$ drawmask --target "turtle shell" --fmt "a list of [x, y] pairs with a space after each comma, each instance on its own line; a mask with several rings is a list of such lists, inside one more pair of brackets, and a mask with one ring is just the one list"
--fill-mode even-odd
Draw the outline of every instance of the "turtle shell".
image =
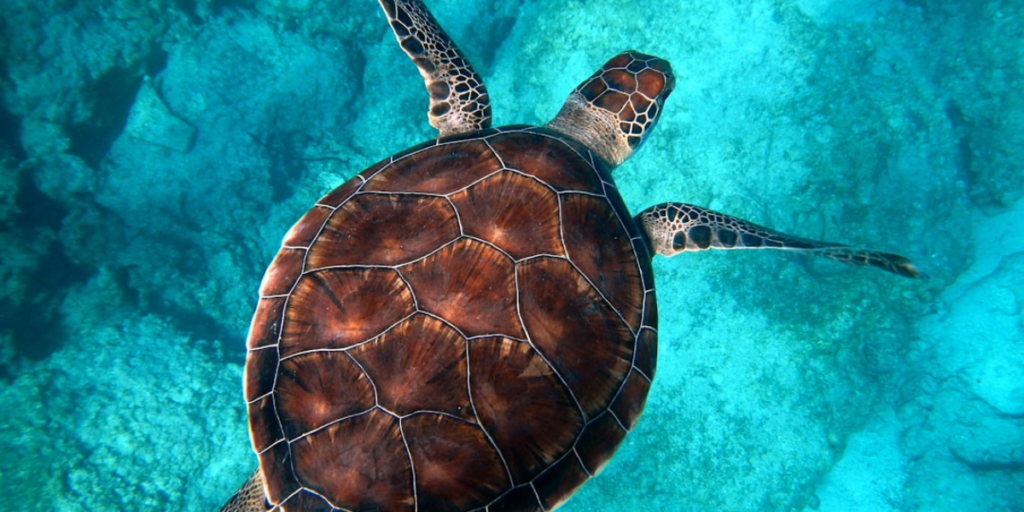
[[286, 235], [281, 249], [265, 274], [249, 335], [245, 380], [252, 446], [258, 455], [268, 499], [288, 511], [336, 509], [398, 511], [551, 510], [602, 468], [639, 417], [655, 371], [656, 309], [649, 252], [612, 182], [608, 167], [583, 147], [541, 127], [505, 127], [427, 143], [376, 164], [322, 198]]

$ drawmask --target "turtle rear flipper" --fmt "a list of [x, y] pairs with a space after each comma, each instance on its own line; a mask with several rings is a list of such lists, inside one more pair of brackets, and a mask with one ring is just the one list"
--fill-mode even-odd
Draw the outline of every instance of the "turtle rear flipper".
[[267, 512], [273, 508], [266, 501], [261, 474], [258, 468], [221, 509], [220, 512]]
[[681, 203], [665, 203], [648, 208], [637, 215], [634, 220], [647, 235], [652, 251], [665, 256], [672, 256], [681, 252], [711, 249], [774, 249], [795, 251], [817, 256], [852, 265], [874, 267], [899, 275], [912, 278], [923, 277], [919, 270], [906, 258], [899, 255], [792, 236], [740, 219], [693, 205]]
[[440, 26], [426, 7], [419, 0], [379, 0], [399, 44], [419, 69], [430, 97], [429, 123], [445, 137], [491, 128], [491, 108], [488, 94], [482, 80], [459, 49]]

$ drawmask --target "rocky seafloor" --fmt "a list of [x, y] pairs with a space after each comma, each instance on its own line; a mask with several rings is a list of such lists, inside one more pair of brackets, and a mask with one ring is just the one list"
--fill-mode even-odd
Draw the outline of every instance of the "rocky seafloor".
[[[434, 0], [429, 5], [488, 82], [497, 124], [544, 122], [555, 114], [569, 91], [613, 54], [630, 47], [669, 59], [678, 85], [651, 140], [614, 175], [632, 212], [668, 200], [697, 203], [790, 232], [906, 254], [931, 278], [916, 281], [790, 255], [754, 251], [710, 252], [655, 259], [661, 317], [658, 373], [643, 419], [606, 469], [561, 510], [885, 511], [1024, 510], [1024, 170], [1024, 4], [1015, 1], [833, 0], [646, 1], [607, 0], [482, 2]], [[396, 44], [376, 1], [192, 0], [130, 1], [0, 0], [0, 510], [214, 511], [253, 470], [240, 385], [246, 332], [261, 275], [288, 227], [321, 195], [375, 161], [431, 137], [421, 79]]]

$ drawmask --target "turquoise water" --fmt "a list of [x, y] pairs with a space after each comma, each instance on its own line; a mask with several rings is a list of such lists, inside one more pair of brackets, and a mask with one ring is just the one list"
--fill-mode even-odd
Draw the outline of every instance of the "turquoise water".
[[[630, 2], [626, 0], [482, 2], [434, 0], [431, 8], [487, 80], [498, 124], [545, 122], [556, 113], [568, 92], [613, 54], [630, 47], [671, 60], [678, 83], [653, 137], [614, 175], [632, 212], [668, 200], [697, 203], [793, 233], [900, 252], [932, 277], [922, 282], [779, 253], [713, 251], [655, 260], [661, 318], [658, 374], [642, 420], [604, 472], [581, 490], [562, 510], [782, 510], [869, 511], [1024, 510], [1024, 297], [1024, 98], [1021, 2], [771, 0]], [[260, 277], [287, 228], [316, 198], [373, 162], [431, 137], [422, 83], [372, 1], [179, 0], [158, 2], [0, 2], [0, 437], [0, 510], [215, 510], [253, 470], [240, 387], [245, 336]]]

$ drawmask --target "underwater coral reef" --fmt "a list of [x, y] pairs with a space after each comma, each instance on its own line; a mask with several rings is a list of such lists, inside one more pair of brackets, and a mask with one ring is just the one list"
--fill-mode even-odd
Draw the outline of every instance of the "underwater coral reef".
[[[708, 252], [654, 260], [661, 317], [658, 373], [643, 418], [602, 474], [585, 485], [561, 510], [785, 511], [1024, 510], [1024, 323], [1021, 316], [1024, 264], [1024, 102], [1023, 4], [1008, 1], [832, 0], [647, 1], [599, 0], [488, 2], [432, 0], [430, 6], [487, 81], [497, 124], [543, 123], [556, 114], [568, 92], [612, 55], [629, 47], [670, 60], [678, 80], [653, 137], [614, 175], [631, 212], [672, 199], [705, 205], [789, 232], [898, 252], [912, 258], [931, 279], [914, 281], [792, 255]], [[241, 389], [244, 341], [261, 276], [288, 228], [319, 196], [379, 159], [432, 137], [421, 79], [395, 43], [377, 3], [369, 0], [204, 0], [110, 1], [7, 0], [0, 5], [0, 470], [0, 510], [215, 510], [254, 469]]]

